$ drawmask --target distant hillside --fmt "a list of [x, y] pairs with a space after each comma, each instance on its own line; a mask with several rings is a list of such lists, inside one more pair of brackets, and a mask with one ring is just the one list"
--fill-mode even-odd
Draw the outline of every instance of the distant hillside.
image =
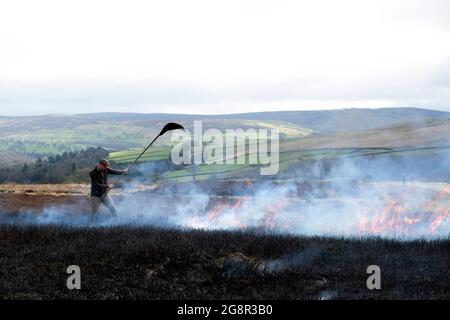
[[444, 146], [450, 146], [450, 119], [431, 119], [399, 123], [375, 129], [371, 129], [354, 132], [339, 132], [315, 134], [299, 139], [288, 141], [282, 145], [282, 150], [299, 150], [325, 148], [392, 148]]
[[450, 118], [450, 112], [435, 111], [425, 109], [409, 108], [385, 108], [381, 109], [352, 109], [338, 110], [316, 111], [290, 111], [280, 112], [252, 113], [241, 115], [241, 117], [257, 119], [264, 117], [275, 120], [284, 119], [293, 123], [319, 131], [325, 132], [354, 131], [372, 129], [390, 125], [395, 123], [404, 122], [417, 121], [427, 119]]
[[[0, 166], [8, 166], [36, 160], [40, 157], [46, 157], [98, 146], [111, 151], [125, 151], [131, 148], [141, 148], [156, 135], [166, 122], [173, 121], [182, 124], [191, 131], [194, 120], [203, 120], [203, 129], [216, 128], [221, 130], [237, 128], [276, 128], [281, 132], [282, 150], [295, 150], [309, 148], [372, 147], [387, 147], [450, 145], [447, 139], [450, 129], [450, 113], [416, 108], [392, 108], [390, 109], [356, 109], [317, 111], [291, 111], [250, 113], [223, 115], [200, 115], [170, 114], [102, 113], [71, 115], [51, 115], [16, 117], [0, 117], [0, 151], [4, 155], [0, 161]], [[157, 142], [162, 147], [169, 137], [165, 136]]]
[[287, 121], [298, 125], [302, 127], [309, 128], [323, 132], [352, 131], [366, 130], [386, 126], [400, 122], [406, 122], [430, 119], [450, 118], [450, 113], [448, 112], [416, 108], [382, 108], [378, 109], [354, 109], [311, 111], [285, 111], [249, 113], [222, 115], [202, 115], [168, 114], [161, 113], [147, 114], [123, 113], [107, 113], [85, 114], [78, 116], [90, 121], [126, 121], [137, 122], [160, 121], [188, 121], [208, 119], [226, 119], [259, 120]]
[[285, 111], [216, 115], [198, 115], [154, 113], [145, 114], [137, 113], [98, 113], [74, 115], [52, 115], [17, 117], [0, 117], [0, 134], [8, 134], [18, 130], [30, 132], [36, 130], [64, 128], [73, 128], [78, 126], [102, 123], [120, 123], [126, 125], [152, 126], [159, 122], [175, 121], [180, 122], [187, 122], [195, 120], [253, 120], [289, 122], [305, 128], [309, 128], [323, 132], [356, 131], [371, 129], [387, 126], [397, 123], [433, 119], [450, 118], [450, 112], [413, 108], [381, 108], [379, 109], [353, 109], [310, 111]]
[[[361, 159], [364, 165], [368, 158], [375, 167], [376, 162], [392, 157], [401, 158], [415, 168], [423, 163], [429, 163], [439, 171], [425, 170], [428, 178], [436, 176], [436, 172], [450, 172], [441, 166], [449, 160], [450, 134], [450, 113], [412, 108], [391, 109], [356, 109], [325, 111], [296, 111], [253, 113], [229, 115], [185, 115], [161, 114], [105, 113], [74, 115], [54, 115], [30, 117], [0, 117], [0, 151], [4, 154], [0, 161], [0, 169], [4, 181], [34, 182], [39, 181], [81, 181], [86, 178], [86, 171], [101, 157], [108, 157], [118, 165], [126, 165], [135, 159], [142, 147], [152, 140], [166, 122], [179, 122], [192, 132], [193, 120], [203, 120], [203, 129], [216, 128], [223, 130], [231, 128], [276, 128], [281, 132], [280, 152], [280, 179], [290, 176], [291, 168], [309, 172], [308, 168], [318, 161], [329, 167], [340, 159], [349, 158]], [[140, 159], [150, 164], [144, 166], [148, 177], [171, 181], [190, 181], [195, 175], [195, 179], [258, 177], [258, 167], [249, 165], [206, 165], [190, 167], [172, 167], [168, 161], [171, 148], [168, 142], [170, 135], [166, 135]], [[79, 150], [100, 146], [103, 154], [94, 154], [86, 163], [76, 159], [78, 154], [85, 155]], [[392, 171], [396, 174], [403, 172], [396, 167]], [[56, 169], [61, 175], [51, 175]], [[245, 153], [235, 157], [246, 157]]]

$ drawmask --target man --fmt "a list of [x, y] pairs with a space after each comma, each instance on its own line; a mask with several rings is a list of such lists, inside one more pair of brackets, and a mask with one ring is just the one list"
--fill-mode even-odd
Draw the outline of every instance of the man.
[[105, 159], [101, 159], [94, 169], [90, 172], [91, 184], [91, 192], [92, 202], [91, 210], [92, 214], [97, 213], [99, 208], [102, 203], [108, 208], [113, 216], [117, 216], [116, 209], [114, 203], [108, 193], [111, 188], [113, 188], [113, 184], [108, 184], [108, 174], [119, 175], [128, 175], [128, 169], [122, 170], [117, 170], [110, 168], [109, 162]]

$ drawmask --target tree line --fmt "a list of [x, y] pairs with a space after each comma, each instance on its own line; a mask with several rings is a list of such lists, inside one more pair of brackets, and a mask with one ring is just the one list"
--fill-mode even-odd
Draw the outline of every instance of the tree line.
[[104, 158], [108, 157], [109, 152], [102, 148], [99, 147], [95, 148], [90, 148], [76, 152], [65, 152], [61, 155], [51, 156], [47, 158], [38, 158], [34, 163], [30, 162], [5, 168], [0, 168], [0, 183], [55, 183], [78, 182], [85, 182], [88, 178], [88, 172], [93, 168], [100, 158]]

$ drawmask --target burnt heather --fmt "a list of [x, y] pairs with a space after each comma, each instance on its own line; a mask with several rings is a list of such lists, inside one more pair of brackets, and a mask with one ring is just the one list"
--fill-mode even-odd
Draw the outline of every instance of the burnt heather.
[[[450, 299], [450, 240], [422, 241], [397, 241], [374, 238], [362, 239], [350, 239], [269, 235], [256, 232], [240, 232], [185, 230], [168, 230], [149, 227], [70, 228], [51, 226], [31, 226], [1, 225], [0, 230], [0, 299]], [[68, 290], [66, 286], [66, 268], [70, 265], [78, 265], [81, 269], [81, 290]], [[368, 290], [366, 286], [367, 275], [366, 270], [369, 265], [378, 265], [381, 269], [381, 290]]]

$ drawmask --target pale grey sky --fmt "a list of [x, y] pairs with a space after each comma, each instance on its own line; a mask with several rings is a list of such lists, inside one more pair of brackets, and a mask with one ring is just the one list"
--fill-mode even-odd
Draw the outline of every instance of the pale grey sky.
[[15, 0], [0, 2], [0, 115], [102, 112], [146, 112], [227, 113], [275, 110], [298, 110], [355, 107], [423, 107], [450, 111], [450, 1], [440, 0], [317, 0], [313, 1], [285, 0], [226, 0], [105, 1]]

